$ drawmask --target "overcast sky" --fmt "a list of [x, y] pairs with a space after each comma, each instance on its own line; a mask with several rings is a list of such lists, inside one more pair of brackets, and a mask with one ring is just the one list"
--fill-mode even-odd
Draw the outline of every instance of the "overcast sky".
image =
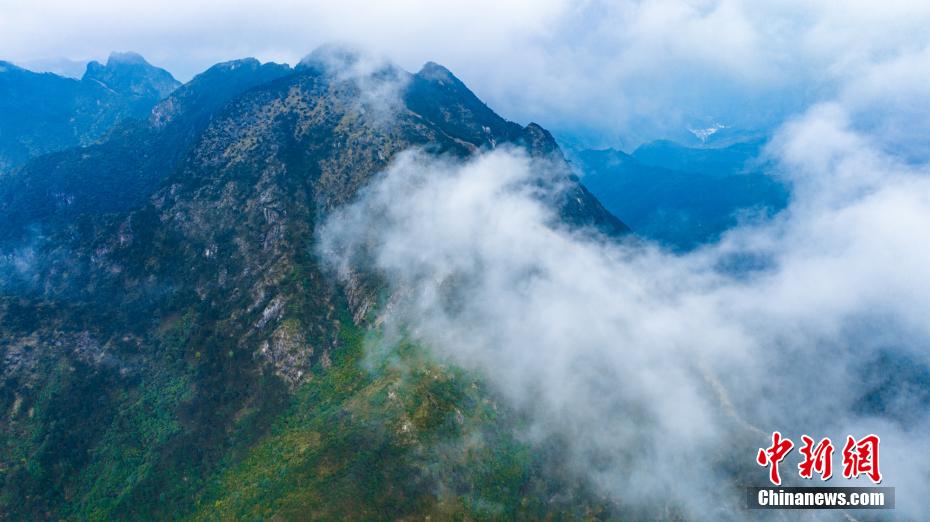
[[930, 1], [864, 1], [770, 0], [749, 2], [704, 0], [588, 1], [562, 0], [507, 1], [489, 0], [435, 2], [407, 0], [384, 2], [344, 0], [336, 2], [176, 0], [133, 2], [98, 0], [79, 2], [60, 0], [0, 0], [0, 58], [16, 62], [62, 57], [77, 60], [105, 58], [110, 51], [136, 51], [185, 80], [215, 62], [248, 56], [293, 63], [320, 44], [333, 41], [351, 42], [387, 56], [412, 71], [429, 59], [448, 66], [499, 113], [523, 123], [536, 121], [564, 135], [590, 142], [631, 145], [642, 139], [681, 132], [683, 128], [718, 122], [744, 128], [768, 125], [806, 107], [811, 101], [832, 97], [840, 86], [877, 62], [926, 47], [930, 33]]

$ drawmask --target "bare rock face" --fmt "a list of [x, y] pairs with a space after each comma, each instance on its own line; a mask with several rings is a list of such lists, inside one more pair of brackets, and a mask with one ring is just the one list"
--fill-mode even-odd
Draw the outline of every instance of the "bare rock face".
[[311, 375], [311, 358], [314, 354], [314, 348], [307, 341], [307, 335], [302, 329], [298, 321], [291, 319], [281, 323], [268, 340], [262, 341], [260, 349], [261, 356], [273, 366], [277, 375], [286, 381], [289, 386], [296, 386]]

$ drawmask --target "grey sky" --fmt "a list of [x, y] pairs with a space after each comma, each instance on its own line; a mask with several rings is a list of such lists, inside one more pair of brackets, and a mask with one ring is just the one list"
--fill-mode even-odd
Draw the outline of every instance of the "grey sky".
[[784, 0], [745, 1], [715, 0], [658, 0], [601, 2], [592, 0], [479, 1], [309, 2], [274, 0], [231, 2], [215, 0], [196, 2], [174, 0], [131, 2], [96, 0], [82, 2], [0, 0], [0, 58], [22, 62], [48, 58], [103, 59], [111, 50], [135, 50], [185, 80], [215, 62], [247, 56], [292, 63], [323, 42], [351, 42], [387, 56], [413, 71], [429, 59], [448, 66], [500, 113], [522, 122], [533, 121], [591, 142], [631, 145], [644, 138], [679, 133], [686, 126], [716, 121], [743, 127], [763, 126], [802, 109], [812, 100], [833, 96], [837, 86], [874, 63], [927, 45], [930, 25], [930, 1], [847, 2]]

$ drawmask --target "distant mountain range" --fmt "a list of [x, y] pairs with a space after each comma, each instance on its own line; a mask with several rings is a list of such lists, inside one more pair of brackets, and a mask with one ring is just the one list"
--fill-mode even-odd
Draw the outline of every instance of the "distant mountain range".
[[582, 173], [582, 181], [607, 208], [631, 227], [638, 235], [656, 241], [676, 250], [687, 250], [716, 239], [739, 222], [774, 214], [788, 205], [789, 189], [782, 181], [765, 173], [762, 156], [763, 138], [744, 141], [737, 141], [725, 146], [687, 146], [667, 141], [658, 141], [644, 144], [630, 154], [614, 149], [582, 150], [573, 153], [572, 158]]
[[[376, 274], [354, 274], [341, 284], [314, 255], [314, 228], [333, 210], [350, 201], [400, 152], [412, 147], [458, 159], [508, 144], [554, 162], [559, 190], [541, 178], [539, 189], [562, 222], [620, 237], [630, 230], [574, 179], [553, 137], [536, 124], [519, 125], [499, 117], [446, 68], [430, 62], [414, 75], [388, 64], [360, 73], [355, 54], [325, 47], [294, 67], [245, 59], [215, 65], [182, 86], [134, 55], [114, 55], [106, 65], [91, 64], [80, 82], [3, 65], [4, 105], [0, 115], [6, 165], [23, 164], [0, 177], [0, 399], [0, 519], [252, 519], [267, 518], [398, 519], [576, 518], [618, 510], [563, 472], [564, 457], [515, 439], [512, 419], [476, 376], [432, 363], [417, 346], [400, 347], [397, 355], [409, 367], [362, 367], [363, 341], [384, 296]], [[364, 96], [371, 85], [397, 94], [389, 110], [383, 112]]]
[[164, 98], [180, 85], [167, 71], [153, 66], [135, 53], [113, 53], [105, 65], [95, 61], [88, 64], [83, 77], [79, 80], [50, 73], [36, 73], [0, 60], [0, 176], [21, 165], [31, 158], [47, 153], [96, 142], [119, 122], [131, 118], [145, 118], [157, 102]]

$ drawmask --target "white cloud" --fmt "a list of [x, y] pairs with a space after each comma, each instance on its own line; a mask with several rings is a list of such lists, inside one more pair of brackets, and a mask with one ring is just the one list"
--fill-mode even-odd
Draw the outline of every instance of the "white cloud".
[[[900, 373], [887, 389], [882, 412], [865, 399], [891, 371], [888, 363], [925, 374], [930, 366], [930, 248], [930, 166], [898, 153], [860, 121], [870, 100], [914, 91], [903, 80], [875, 92], [845, 86], [836, 100], [815, 105], [780, 128], [766, 151], [795, 188], [790, 207], [771, 222], [732, 230], [720, 243], [680, 256], [646, 245], [616, 245], [550, 225], [553, 216], [534, 194], [533, 181], [547, 166], [513, 151], [494, 151], [460, 165], [413, 152], [402, 155], [360, 200], [332, 217], [322, 230], [322, 250], [345, 271], [363, 250], [391, 284], [397, 300], [386, 310], [386, 325], [408, 333], [444, 357], [483, 374], [512, 406], [531, 413], [534, 423], [527, 437], [562, 435], [580, 471], [606, 492], [629, 502], [653, 503], [669, 493], [698, 519], [710, 509], [723, 509], [738, 519], [745, 476], [764, 484], [764, 471], [753, 464], [754, 449], [766, 443], [766, 434], [778, 429], [797, 440], [802, 433], [842, 440], [847, 435], [881, 434], [884, 483], [898, 488], [898, 513], [916, 517], [930, 491], [930, 459], [923, 449], [930, 443], [930, 410], [925, 403], [927, 383], [909, 381]], [[887, 109], [880, 117], [904, 134], [924, 124], [908, 125], [906, 114]], [[782, 472], [789, 477], [797, 460], [789, 460]], [[733, 468], [745, 470], [737, 481]]]
[[505, 116], [582, 136], [591, 141], [634, 143], [640, 139], [684, 131], [686, 125], [704, 117], [739, 126], [770, 124], [816, 100], [832, 97], [840, 84], [905, 51], [925, 48], [929, 40], [930, 6], [927, 2], [846, 2], [779, 0], [756, 2], [730, 0], [659, 0], [606, 2], [591, 0], [440, 2], [412, 1], [373, 3], [359, 0], [305, 3], [286, 0], [255, 2], [186, 2], [42, 1], [0, 1], [0, 46], [7, 59], [23, 61], [41, 58], [102, 58], [111, 50], [136, 50], [186, 78], [215, 62], [247, 56], [293, 63], [316, 46], [331, 41], [352, 41], [391, 57], [410, 70], [430, 59], [445, 64]]

